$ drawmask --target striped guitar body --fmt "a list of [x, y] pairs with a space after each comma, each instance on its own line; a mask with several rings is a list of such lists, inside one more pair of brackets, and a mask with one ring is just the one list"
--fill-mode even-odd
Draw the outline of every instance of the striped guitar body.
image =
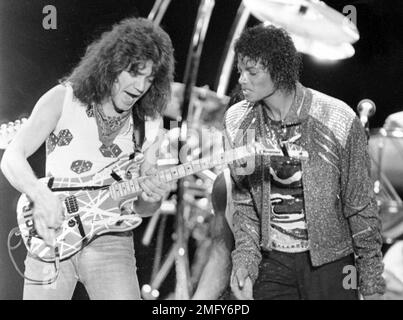
[[[121, 205], [130, 205], [135, 198], [135, 194], [114, 200], [110, 196], [108, 187], [115, 181], [110, 174], [112, 170], [116, 173], [124, 173], [133, 163], [129, 156], [123, 156], [114, 163], [94, 175], [85, 177], [67, 178], [42, 178], [41, 181], [45, 184], [60, 198], [64, 211], [64, 220], [60, 229], [56, 230], [56, 244], [58, 248], [60, 260], [65, 260], [79, 251], [98, 235], [111, 232], [120, 232], [132, 230], [143, 221], [139, 215], [120, 210]], [[22, 238], [27, 249], [33, 256], [47, 262], [55, 261], [53, 249], [45, 244], [41, 237], [36, 233], [33, 217], [34, 208], [31, 200], [23, 193], [18, 200], [17, 209], [17, 219]]]

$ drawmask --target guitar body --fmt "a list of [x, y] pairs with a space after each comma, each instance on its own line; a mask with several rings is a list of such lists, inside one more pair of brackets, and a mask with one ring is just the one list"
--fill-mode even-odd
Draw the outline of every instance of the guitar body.
[[[107, 170], [104, 174], [77, 178], [42, 178], [41, 181], [49, 187], [59, 198], [64, 208], [64, 220], [60, 229], [56, 230], [56, 245], [59, 251], [60, 260], [65, 260], [79, 251], [97, 236], [105, 233], [130, 231], [135, 228], [143, 221], [139, 215], [120, 208], [130, 206], [136, 195], [117, 200], [111, 199], [108, 187], [95, 190], [78, 190], [82, 188], [97, 188], [110, 185], [115, 181], [107, 174], [111, 170]], [[46, 244], [36, 232], [33, 217], [34, 208], [32, 201], [23, 193], [18, 200], [17, 209], [17, 219], [22, 238], [27, 249], [33, 256], [47, 262], [55, 262], [54, 250]], [[112, 169], [119, 167], [124, 167], [131, 162], [127, 157], [116, 162]]]

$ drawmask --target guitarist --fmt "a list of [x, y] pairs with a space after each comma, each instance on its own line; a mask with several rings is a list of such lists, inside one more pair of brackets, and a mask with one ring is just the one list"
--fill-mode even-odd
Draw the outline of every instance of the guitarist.
[[[130, 18], [122, 21], [89, 45], [83, 58], [68, 76], [42, 96], [36, 104], [30, 117], [5, 152], [1, 164], [2, 171], [12, 185], [31, 199], [34, 205], [33, 216], [36, 231], [50, 247], [55, 244], [55, 231], [63, 222], [63, 212], [61, 203], [48, 187], [39, 182], [27, 160], [46, 140], [46, 174], [58, 177], [79, 177], [93, 174], [115, 161], [120, 155], [133, 153], [135, 149], [145, 156], [138, 175], [155, 174], [156, 154], [161, 138], [160, 131], [162, 124], [161, 113], [169, 100], [174, 67], [173, 48], [168, 34], [150, 21], [142, 18]], [[140, 299], [140, 293], [131, 231], [100, 236], [72, 257], [60, 263], [60, 271], [56, 281], [51, 284], [36, 285], [26, 280], [24, 286], [23, 299], [71, 299], [77, 280], [83, 283], [91, 299]], [[132, 210], [143, 216], [151, 215], [159, 208], [162, 199], [170, 187], [155, 177], [140, 183], [142, 193], [133, 203]], [[28, 255], [25, 262], [25, 276], [34, 279], [49, 279], [50, 264]]]

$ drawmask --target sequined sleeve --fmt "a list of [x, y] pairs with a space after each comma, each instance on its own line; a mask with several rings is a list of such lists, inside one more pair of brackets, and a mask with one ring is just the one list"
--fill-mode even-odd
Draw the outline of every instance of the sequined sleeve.
[[245, 178], [233, 184], [232, 197], [234, 210], [233, 219], [233, 225], [235, 244], [235, 249], [232, 253], [233, 269], [235, 271], [242, 267], [247, 270], [252, 281], [254, 283], [258, 275], [258, 269], [261, 259], [260, 244], [260, 220], [253, 205], [253, 201], [247, 185], [247, 179]]
[[371, 295], [377, 293], [384, 293], [385, 289], [385, 283], [382, 276], [383, 270], [382, 254], [381, 249], [382, 245], [381, 226], [377, 205], [370, 176], [370, 161], [365, 133], [362, 126], [357, 117], [355, 117], [343, 152], [342, 163], [341, 167], [342, 171], [341, 175], [342, 195], [345, 215], [348, 219], [352, 235], [353, 245], [356, 257], [356, 264], [359, 280], [359, 288], [362, 295]]
[[[229, 167], [231, 173], [231, 177], [233, 185], [232, 192], [233, 213], [232, 228], [234, 234], [235, 248], [232, 254], [233, 272], [243, 267], [247, 270], [252, 281], [254, 283], [258, 276], [258, 270], [261, 259], [260, 244], [260, 219], [254, 207], [247, 176], [237, 174], [238, 167], [234, 164], [230, 164]], [[227, 149], [233, 145], [233, 142], [229, 140], [229, 136], [226, 132], [227, 143], [225, 144]], [[228, 130], [224, 122], [224, 131]]]

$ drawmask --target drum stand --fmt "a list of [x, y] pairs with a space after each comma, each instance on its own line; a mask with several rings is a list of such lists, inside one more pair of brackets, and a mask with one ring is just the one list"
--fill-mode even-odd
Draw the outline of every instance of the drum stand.
[[[189, 219], [192, 208], [192, 202], [185, 200], [189, 195], [188, 178], [183, 178], [178, 181], [177, 189], [176, 220], [176, 229], [174, 242], [166, 259], [158, 272], [153, 273], [151, 284], [142, 287], [143, 298], [148, 299], [156, 299], [159, 294], [158, 289], [168, 273], [173, 263], [175, 263], [176, 278], [175, 297], [176, 300], [185, 300], [190, 299], [192, 292], [190, 280], [190, 272], [188, 254], [188, 240], [190, 231], [186, 224], [187, 219]], [[176, 120], [181, 121], [180, 129], [178, 150], [180, 151], [186, 144], [188, 130], [192, 129], [195, 124], [193, 105], [191, 100], [192, 90], [195, 85], [201, 52], [212, 12], [215, 4], [215, 0], [201, 0], [199, 7], [193, 32], [192, 41], [189, 49], [184, 79], [184, 86], [183, 101], [181, 105], [181, 118]], [[158, 10], [164, 9], [162, 0], [157, 0], [149, 17], [157, 17], [160, 21], [164, 13], [157, 15]], [[179, 164], [188, 160], [178, 157]], [[157, 253], [161, 254], [161, 248], [158, 247]], [[155, 264], [155, 271], [159, 265]], [[161, 230], [158, 235], [161, 237]], [[162, 241], [158, 241], [161, 246]]]
[[382, 127], [379, 132], [381, 137], [377, 147], [377, 161], [374, 161], [376, 165], [376, 177], [374, 183], [374, 191], [376, 195], [381, 217], [389, 217], [383, 219], [383, 234], [384, 240], [387, 244], [391, 244], [394, 240], [394, 239], [403, 234], [403, 228], [402, 219], [399, 213], [403, 207], [403, 202], [393, 186], [387, 177], [382, 173], [383, 153], [384, 155], [385, 140], [388, 136], [387, 131]]

